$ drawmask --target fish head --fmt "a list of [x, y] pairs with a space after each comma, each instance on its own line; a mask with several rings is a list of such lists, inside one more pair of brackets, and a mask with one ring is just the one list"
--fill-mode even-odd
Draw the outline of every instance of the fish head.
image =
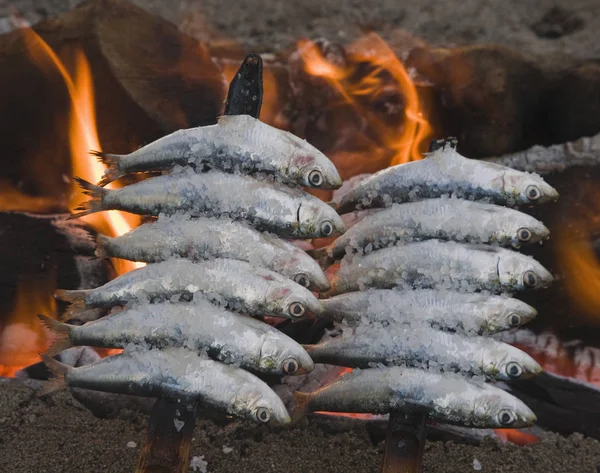
[[304, 287], [317, 292], [324, 292], [330, 289], [330, 285], [328, 279], [319, 265], [315, 260], [303, 251], [299, 250], [293, 250], [295, 251], [286, 253], [285, 257], [276, 262], [277, 266], [282, 274], [292, 280]]
[[535, 289], [546, 287], [553, 281], [553, 277], [548, 270], [533, 258], [513, 251], [503, 250], [498, 255], [499, 260], [497, 266], [498, 276], [501, 284], [505, 287], [516, 290]]
[[505, 230], [507, 239], [509, 239], [513, 247], [517, 248], [524, 244], [528, 244], [537, 243], [547, 239], [550, 237], [550, 231], [543, 223], [531, 216], [521, 212], [517, 212], [512, 214]]
[[298, 236], [302, 236], [312, 238], [324, 238], [342, 234], [347, 230], [342, 219], [332, 207], [316, 198], [314, 201], [304, 201], [297, 210], [299, 232]]
[[556, 201], [559, 197], [558, 192], [537, 174], [527, 173], [514, 170], [506, 170], [503, 175], [503, 180], [504, 190], [508, 195], [510, 200], [522, 205], [530, 205]]
[[237, 414], [250, 420], [261, 423], [273, 423], [281, 425], [285, 425], [291, 423], [291, 419], [287, 410], [280, 397], [265, 383], [257, 379], [253, 376], [253, 382], [244, 383], [240, 388], [236, 394], [234, 402], [234, 409]]
[[486, 320], [486, 329], [487, 333], [494, 333], [505, 330], [516, 328], [533, 320], [537, 315], [537, 310], [531, 306], [517, 299], [505, 297], [499, 298], [488, 302]]
[[475, 407], [472, 412], [472, 424], [477, 427], [486, 428], [523, 428], [533, 425], [537, 419], [532, 410], [520, 400], [507, 392], [492, 386], [485, 386], [475, 400]]
[[320, 151], [306, 141], [288, 132], [286, 136], [292, 146], [292, 151], [289, 163], [288, 172], [300, 185], [311, 188], [330, 189], [337, 189], [341, 187], [343, 182], [341, 177], [334, 164]]
[[285, 335], [277, 331], [268, 333], [264, 340], [261, 350], [260, 366], [263, 371], [281, 375], [296, 375], [305, 374], [313, 370], [314, 366], [314, 362], [303, 347]]
[[306, 288], [292, 281], [285, 281], [284, 283], [271, 285], [265, 295], [265, 299], [267, 302], [266, 310], [268, 315], [284, 317], [294, 320], [300, 320], [307, 317], [310, 314], [321, 315], [323, 309], [318, 299]]
[[498, 342], [493, 345], [489, 345], [484, 356], [484, 370], [488, 376], [505, 381], [530, 378], [540, 374], [543, 370], [541, 366], [530, 356], [517, 348], [505, 343]]

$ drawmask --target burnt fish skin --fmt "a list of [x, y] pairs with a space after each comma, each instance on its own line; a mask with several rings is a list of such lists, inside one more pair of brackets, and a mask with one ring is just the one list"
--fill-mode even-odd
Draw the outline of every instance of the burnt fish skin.
[[92, 197], [90, 201], [84, 202], [70, 218], [74, 218], [105, 210], [120, 210], [136, 214], [156, 216], [162, 215], [185, 214], [189, 216], [222, 217], [245, 221], [255, 228], [268, 231], [280, 236], [294, 238], [321, 238], [343, 233], [345, 228], [340, 216], [328, 204], [298, 188], [291, 188], [276, 182], [270, 182], [243, 175], [211, 171], [201, 174], [185, 173], [155, 177], [118, 189], [112, 190], [96, 186], [81, 179], [76, 179], [86, 194]]
[[368, 215], [350, 228], [326, 248], [315, 250], [311, 254], [318, 259], [325, 258], [332, 261], [342, 258], [348, 251], [355, 252], [368, 251], [392, 245], [398, 242], [408, 242], [417, 240], [434, 239], [448, 240], [460, 242], [492, 244], [517, 248], [524, 244], [537, 243], [550, 237], [550, 231], [538, 220], [524, 213], [506, 207], [454, 198], [439, 198], [394, 205], [390, 207]]
[[482, 200], [501, 205], [533, 205], [557, 200], [559, 196], [556, 190], [549, 185], [538, 175], [519, 171], [500, 165], [467, 158], [461, 155], [449, 144], [427, 155], [425, 159], [389, 167], [372, 175], [340, 198], [340, 202], [332, 203], [340, 213], [346, 213], [361, 208], [386, 207], [392, 204], [450, 195], [473, 200]]
[[234, 310], [256, 315], [266, 315], [289, 318], [301, 318], [309, 311], [317, 315], [323, 310], [317, 298], [306, 288], [270, 270], [253, 266], [245, 262], [226, 259], [218, 259], [196, 263], [182, 259], [174, 259], [163, 262], [152, 264], [130, 271], [95, 289], [87, 290], [57, 290], [55, 296], [60, 299], [72, 303], [66, 315], [71, 315], [86, 308], [95, 307], [103, 307], [107, 308], [126, 304], [131, 301], [153, 301], [164, 300], [179, 295], [209, 299]]
[[402, 367], [357, 370], [343, 375], [334, 382], [311, 393], [295, 392], [294, 397], [297, 405], [293, 415], [295, 420], [303, 417], [306, 412], [321, 411], [384, 414], [397, 411], [404, 412], [416, 411], [425, 412], [430, 419], [446, 423], [483, 428], [520, 428], [532, 425], [536, 420], [536, 416], [523, 402], [506, 392], [491, 385], [450, 374], [443, 374]]
[[477, 293], [462, 293], [432, 289], [402, 291], [386, 289], [372, 289], [364, 291], [345, 293], [321, 301], [323, 312], [322, 316], [351, 325], [366, 323], [427, 323], [435, 327], [464, 332], [468, 334], [491, 334], [518, 327], [532, 320], [538, 314], [534, 308], [518, 299]]
[[285, 182], [314, 188], [337, 189], [342, 185], [342, 180], [333, 163], [321, 152], [304, 140], [288, 132], [275, 128], [248, 115], [221, 116], [216, 125], [180, 130], [157, 140], [129, 154], [121, 155], [92, 151], [108, 168], [99, 184], [103, 186], [125, 175], [132, 173], [167, 170], [177, 166], [191, 166], [200, 170], [206, 166], [228, 172], [255, 173], [273, 174]]
[[90, 346], [104, 348], [125, 348], [130, 344], [162, 348], [173, 346], [200, 351], [207, 350], [209, 356], [219, 361], [238, 365], [245, 369], [276, 375], [309, 373], [314, 367], [314, 363], [303, 348], [296, 342], [277, 329], [257, 319], [225, 310], [206, 301], [196, 301], [189, 303], [169, 303], [146, 304], [126, 309], [114, 315], [80, 326], [66, 324], [42, 315], [37, 316], [56, 335], [56, 340], [45, 354], [52, 356], [72, 346]]
[[464, 244], [453, 242], [445, 242], [433, 239], [380, 249], [364, 255], [356, 255], [349, 261], [343, 260], [339, 270], [331, 282], [332, 288], [328, 295], [332, 295], [363, 290], [367, 288], [442, 289], [460, 292], [472, 292], [484, 290], [499, 294], [506, 292], [515, 292], [549, 286], [553, 279], [552, 275], [539, 263], [531, 257], [510, 250], [486, 245]]
[[278, 424], [288, 424], [291, 420], [281, 399], [261, 380], [247, 371], [200, 356], [195, 352], [182, 348], [169, 348], [162, 350], [144, 350], [137, 347], [133, 349], [127, 349], [121, 354], [107, 357], [95, 363], [78, 368], [74, 368], [63, 364], [48, 355], [42, 355], [43, 361], [55, 375], [37, 394], [41, 396], [69, 387], [74, 387], [121, 394], [127, 394], [150, 397], [162, 397], [178, 401], [196, 401], [202, 408], [210, 409], [262, 423], [271, 422]]
[[357, 368], [368, 368], [379, 364], [390, 365], [403, 365], [417, 367], [424, 364], [430, 368], [445, 371], [459, 371], [477, 376], [484, 375], [489, 378], [505, 381], [532, 377], [541, 373], [542, 369], [536, 361], [524, 352], [507, 344], [483, 337], [467, 337], [457, 334], [439, 331], [424, 325], [399, 326], [393, 323], [386, 327], [376, 326], [360, 326], [355, 329], [344, 331], [342, 335], [319, 344], [306, 346], [307, 351], [315, 363], [320, 363]]
[[164, 261], [175, 256], [183, 257], [194, 261], [215, 258], [226, 258], [240, 260], [275, 271], [314, 291], [325, 291], [330, 288], [328, 280], [317, 262], [303, 251], [294, 245], [266, 232], [260, 232], [245, 224], [227, 219], [201, 218], [193, 219], [162, 217], [155, 222], [144, 224], [123, 235], [113, 238], [99, 234], [97, 238], [97, 245], [96, 255], [100, 257], [114, 257], [150, 263]]

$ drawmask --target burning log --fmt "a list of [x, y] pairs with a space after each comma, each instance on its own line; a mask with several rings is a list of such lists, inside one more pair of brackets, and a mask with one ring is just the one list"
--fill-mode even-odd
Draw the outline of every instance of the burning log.
[[552, 145], [547, 147], [537, 145], [524, 151], [521, 151], [497, 157], [484, 158], [487, 161], [492, 162], [523, 171], [535, 172], [539, 174], [546, 174], [560, 172], [572, 167], [579, 166], [596, 166], [600, 165], [600, 134], [590, 137], [584, 137], [577, 140], [558, 145]]
[[[0, 126], [4, 131], [0, 140], [3, 153], [2, 177], [15, 184], [20, 183], [21, 190], [28, 194], [63, 198], [67, 188], [63, 175], [70, 175], [70, 146], [67, 132], [71, 101], [57, 64], [35, 36], [36, 32], [69, 70], [75, 51], [81, 47], [89, 62], [94, 82], [98, 128], [102, 145], [116, 152], [128, 152], [145, 143], [178, 129], [214, 123], [222, 108], [224, 84], [220, 69], [210, 58], [207, 48], [201, 43], [179, 32], [174, 25], [129, 3], [116, 0], [92, 0], [55, 19], [41, 22], [34, 27], [35, 33], [22, 29], [0, 36], [0, 90], [11, 92], [0, 95]], [[31, 136], [39, 137], [33, 146]], [[40, 114], [41, 109], [49, 112]]]
[[245, 59], [231, 82], [225, 107], [225, 115], [237, 115], [246, 114], [258, 118], [260, 114], [263, 93], [262, 72], [262, 61], [261, 57], [255, 54], [249, 54]]

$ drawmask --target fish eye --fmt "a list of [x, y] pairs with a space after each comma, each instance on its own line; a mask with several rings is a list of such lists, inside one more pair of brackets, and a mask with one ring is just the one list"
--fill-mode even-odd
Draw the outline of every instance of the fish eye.
[[512, 425], [515, 421], [516, 419], [514, 414], [511, 410], [507, 409], [503, 409], [499, 411], [498, 416], [498, 420], [500, 424], [504, 426], [508, 426]]
[[513, 327], [517, 327], [521, 325], [521, 323], [522, 319], [520, 315], [516, 313], [510, 313], [508, 317], [508, 321], [510, 326]]
[[326, 236], [330, 236], [333, 232], [333, 226], [330, 221], [326, 220], [321, 224], [321, 231], [322, 235]]
[[535, 287], [538, 283], [538, 279], [536, 275], [533, 271], [529, 270], [523, 274], [523, 281], [526, 287]]
[[299, 273], [294, 277], [294, 281], [304, 287], [308, 288], [310, 284], [310, 281], [307, 275], [303, 273]]
[[256, 416], [257, 420], [263, 423], [265, 423], [269, 421], [271, 416], [269, 409], [263, 407], [259, 407], [256, 412]]
[[299, 302], [295, 302], [289, 305], [289, 314], [293, 317], [300, 317], [305, 314], [305, 309], [303, 304]]
[[518, 239], [522, 242], [525, 242], [529, 241], [532, 237], [532, 232], [527, 228], [520, 228], [517, 232]]
[[283, 370], [286, 374], [290, 374], [290, 375], [296, 372], [299, 368], [299, 366], [296, 360], [292, 358], [291, 358], [284, 360], [283, 366]]
[[310, 184], [316, 187], [320, 187], [323, 183], [323, 176], [321, 172], [317, 170], [314, 170], [309, 173], [308, 180]]
[[517, 378], [521, 376], [523, 373], [523, 369], [519, 363], [515, 362], [511, 362], [506, 365], [506, 373], [509, 377], [513, 378]]
[[540, 198], [541, 196], [541, 192], [539, 188], [535, 185], [531, 185], [527, 187], [526, 191], [526, 195], [529, 200], [536, 200]]

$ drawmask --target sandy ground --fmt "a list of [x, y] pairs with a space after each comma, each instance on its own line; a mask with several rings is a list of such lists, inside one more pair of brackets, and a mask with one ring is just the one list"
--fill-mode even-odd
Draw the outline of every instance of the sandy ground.
[[[0, 390], [0, 473], [121, 473], [133, 471], [145, 433], [147, 416], [124, 409], [113, 419], [97, 419], [66, 392], [58, 393], [45, 400], [38, 399], [30, 388], [12, 382]], [[309, 423], [287, 431], [273, 431], [265, 426], [233, 426], [223, 429], [208, 421], [199, 421], [192, 445], [192, 457], [203, 457], [209, 473], [259, 473], [276, 472], [297, 473], [378, 472], [382, 459], [383, 444], [374, 445], [366, 431], [359, 429], [350, 433], [330, 434]], [[489, 441], [478, 447], [430, 441], [425, 448], [424, 471], [428, 473], [459, 473], [477, 471], [474, 466], [480, 466], [483, 473], [597, 473], [600, 469], [600, 442], [575, 435], [567, 438], [547, 433], [539, 443], [525, 447], [502, 445]]]
[[[497, 43], [516, 47], [528, 52], [564, 59], [580, 58], [600, 58], [600, 0], [543, 0], [533, 1], [511, 0], [421, 0], [417, 1], [395, 0], [304, 0], [300, 1], [266, 0], [132, 0], [137, 4], [179, 25], [183, 30], [200, 38], [210, 40], [216, 34], [225, 38], [234, 39], [258, 52], [273, 51], [290, 46], [300, 37], [315, 38], [321, 36], [341, 42], [350, 41], [364, 30], [373, 30], [388, 38], [396, 29], [404, 29], [432, 43], [439, 45]], [[12, 11], [18, 11], [31, 22], [69, 9], [80, 0], [0, 0], [0, 32], [3, 19]]]

